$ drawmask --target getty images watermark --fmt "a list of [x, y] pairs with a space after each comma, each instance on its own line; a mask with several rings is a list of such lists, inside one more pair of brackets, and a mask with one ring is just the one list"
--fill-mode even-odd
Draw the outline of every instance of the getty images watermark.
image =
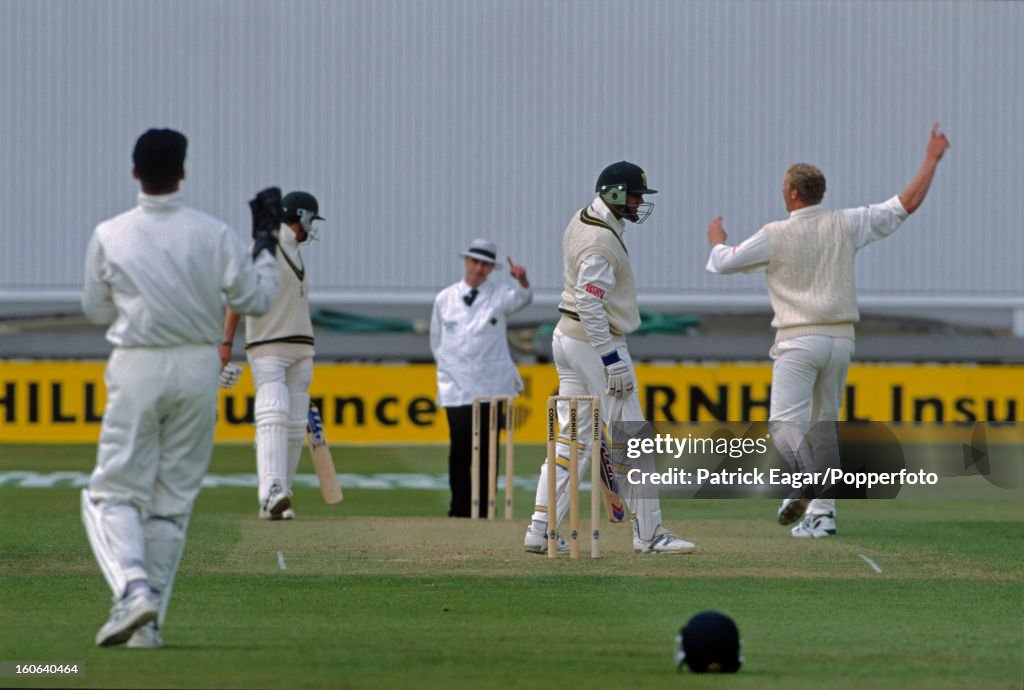
[[845, 498], [1020, 498], [1024, 488], [1024, 425], [1013, 423], [815, 423], [713, 423], [644, 422], [610, 424], [612, 458], [625, 481], [668, 498], [732, 498], [806, 496]]
[[842, 485], [871, 489], [878, 485], [936, 485], [939, 481], [939, 474], [920, 469], [915, 472], [905, 468], [892, 472], [847, 472], [840, 467], [822, 468], [818, 471], [794, 471], [771, 467], [761, 470], [756, 464], [765, 464], [772, 446], [770, 434], [760, 438], [726, 438], [696, 437], [690, 434], [682, 438], [664, 433], [658, 433], [651, 437], [634, 437], [627, 440], [627, 459], [636, 460], [648, 455], [669, 456], [678, 461], [684, 454], [717, 457], [742, 458], [753, 457], [755, 464], [754, 468], [716, 469], [701, 466], [694, 470], [671, 467], [663, 471], [644, 471], [634, 467], [626, 473], [626, 480], [634, 485], [647, 484], [666, 486], [721, 486], [782, 487], [788, 489], [800, 489], [810, 486]]

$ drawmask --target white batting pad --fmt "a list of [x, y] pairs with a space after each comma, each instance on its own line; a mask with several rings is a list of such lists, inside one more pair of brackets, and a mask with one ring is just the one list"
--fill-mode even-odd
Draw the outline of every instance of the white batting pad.
[[287, 387], [282, 383], [272, 382], [261, 385], [257, 390], [255, 405], [257, 466], [259, 479], [259, 498], [261, 502], [266, 499], [270, 486], [275, 482], [285, 487], [288, 469], [289, 402], [290, 398]]
[[286, 490], [291, 491], [294, 480], [300, 460], [305, 440], [310, 396], [306, 393], [292, 392], [290, 396], [290, 418], [288, 430], [288, 448], [287, 452], [288, 460]]
[[293, 484], [301, 458], [302, 451], [304, 446], [304, 437], [296, 441], [289, 437], [287, 449], [287, 456], [288, 463], [286, 481], [284, 487], [286, 491], [291, 491]]
[[310, 396], [306, 393], [300, 393], [292, 391], [289, 396], [289, 437], [304, 439], [308, 422], [308, 415], [310, 403]]
[[92, 502], [87, 489], [81, 492], [81, 507], [83, 522], [95, 557], [116, 601], [124, 594], [127, 582], [138, 579], [148, 579], [144, 565], [144, 537], [141, 520], [138, 512], [131, 504], [121, 503]]
[[[558, 466], [556, 480], [557, 509], [555, 528], [562, 523], [568, 511], [569, 505], [568, 485], [569, 479], [569, 473], [566, 467]], [[578, 442], [578, 454], [579, 476], [582, 483], [589, 475], [591, 453], [589, 440]], [[548, 498], [547, 483], [548, 467], [547, 462], [542, 462], [540, 475], [535, 498], [535, 506], [547, 506]], [[560, 461], [568, 462], [569, 452], [569, 444], [559, 440], [556, 444], [556, 453]], [[539, 522], [549, 522], [548, 514], [540, 511], [535, 511], [532, 519]], [[600, 487], [592, 487], [592, 490], [601, 491]]]
[[264, 424], [275, 424], [283, 426], [287, 426], [289, 422], [289, 411], [290, 395], [286, 385], [279, 382], [269, 382], [259, 386], [256, 393], [254, 412], [254, 416], [257, 426]]

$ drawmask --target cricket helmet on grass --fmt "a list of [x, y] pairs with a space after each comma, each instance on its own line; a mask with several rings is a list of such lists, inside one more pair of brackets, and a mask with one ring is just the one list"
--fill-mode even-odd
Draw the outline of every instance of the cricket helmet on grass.
[[737, 626], [729, 616], [716, 611], [704, 611], [692, 617], [680, 631], [676, 638], [675, 662], [677, 671], [681, 671], [684, 664], [696, 673], [733, 673], [738, 671], [743, 661], [741, 653], [741, 643]]

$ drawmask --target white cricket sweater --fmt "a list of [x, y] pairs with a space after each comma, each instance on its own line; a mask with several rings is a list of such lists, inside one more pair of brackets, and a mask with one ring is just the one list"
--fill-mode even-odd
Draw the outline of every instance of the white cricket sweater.
[[269, 345], [282, 345], [301, 346], [297, 353], [293, 347], [288, 349], [294, 356], [313, 356], [314, 332], [311, 320], [305, 268], [294, 231], [287, 224], [282, 224], [279, 231], [279, 244], [276, 254], [276, 260], [280, 276], [279, 289], [276, 299], [266, 313], [259, 317], [245, 317], [246, 349]]
[[776, 328], [776, 342], [805, 335], [819, 335], [854, 338], [854, 324], [859, 320], [854, 281], [854, 262], [856, 247], [843, 212], [819, 209], [766, 225], [764, 229], [771, 246], [771, 260], [766, 270], [767, 285], [774, 314], [772, 326]]
[[587, 333], [580, 322], [576, 307], [575, 291], [582, 263], [588, 257], [596, 255], [606, 260], [614, 271], [615, 285], [610, 292], [597, 296], [604, 301], [610, 334], [620, 338], [636, 330], [641, 322], [637, 300], [635, 282], [627, 251], [619, 233], [590, 206], [578, 212], [569, 223], [565, 231], [562, 244], [564, 285], [559, 308], [562, 316], [557, 327], [566, 335], [577, 340], [588, 340]]

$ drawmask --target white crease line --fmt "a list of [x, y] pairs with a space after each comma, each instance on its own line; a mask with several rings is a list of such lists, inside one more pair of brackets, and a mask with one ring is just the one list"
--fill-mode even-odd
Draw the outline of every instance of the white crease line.
[[277, 554], [279, 567], [282, 571], [287, 569], [283, 552], [278, 550]]
[[882, 573], [881, 568], [870, 558], [863, 554], [857, 554], [862, 559], [877, 573]]

